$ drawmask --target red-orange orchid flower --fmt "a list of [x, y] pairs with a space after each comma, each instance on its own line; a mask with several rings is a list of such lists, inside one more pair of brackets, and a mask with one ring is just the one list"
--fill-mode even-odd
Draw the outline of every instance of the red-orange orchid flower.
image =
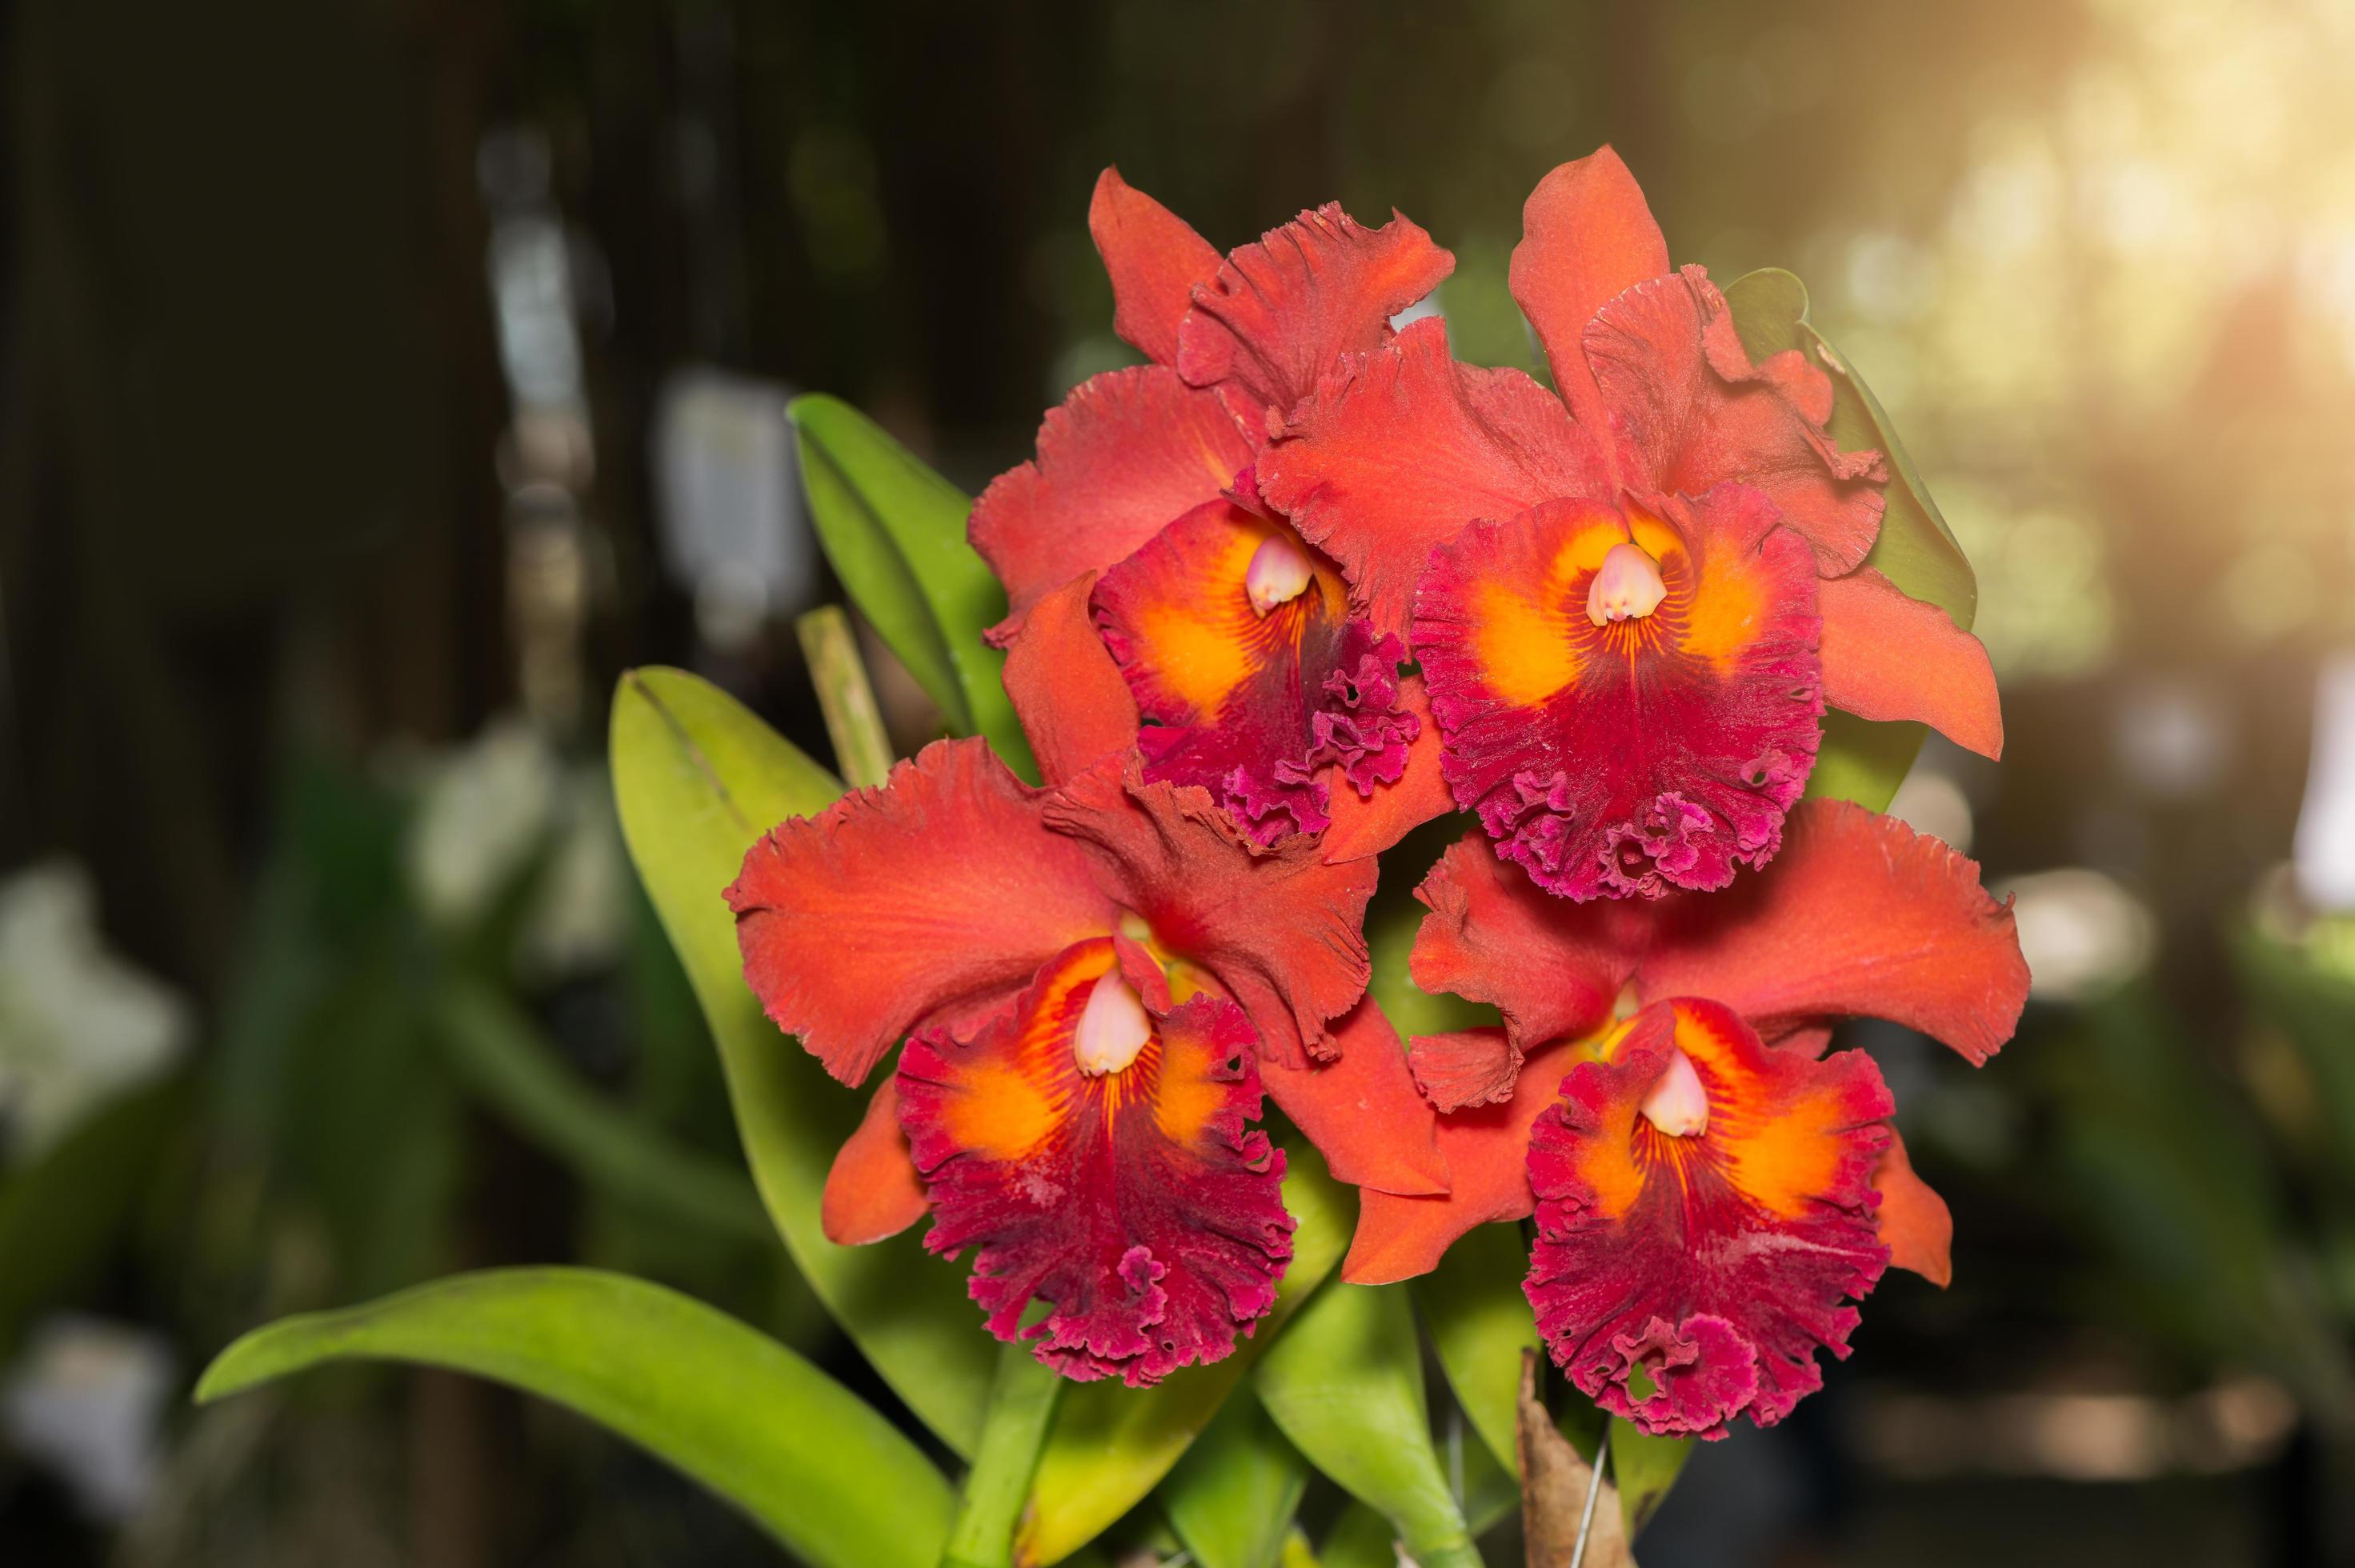
[[[1107, 169], [1095, 190], [1090, 225], [1115, 288], [1115, 328], [1155, 363], [1092, 377], [1046, 417], [1034, 460], [999, 477], [974, 508], [970, 538], [1007, 587], [1011, 614], [993, 634], [1016, 654], [1017, 680], [1040, 674], [1060, 704], [1100, 701], [1103, 732], [1141, 750], [1146, 781], [1201, 785], [1254, 843], [1327, 831], [1337, 815], [1351, 824], [1327, 845], [1328, 854], [1375, 853], [1447, 806], [1433, 742], [1412, 747], [1429, 726], [1418, 683], [1400, 676], [1405, 642], [1352, 616], [1338, 570], [1255, 495], [1250, 470], [1260, 445], [1342, 353], [1377, 349], [1391, 339], [1390, 317], [1430, 291], [1453, 267], [1452, 258], [1404, 217], [1369, 231], [1332, 205], [1311, 212], [1222, 259], [1182, 221]], [[1108, 683], [1076, 673], [1110, 660], [1123, 679]]]
[[1442, 323], [1419, 321], [1382, 347], [1342, 356], [1255, 462], [1259, 493], [1340, 565], [1375, 633], [1405, 632], [1423, 669], [1455, 796], [1542, 887], [1574, 899], [1719, 887], [1777, 853], [1783, 820], [1811, 771], [1824, 705], [1875, 719], [1922, 718], [1974, 750], [2000, 752], [2000, 723], [1985, 651], [1936, 607], [1913, 600], [1863, 562], [1879, 532], [1887, 471], [1881, 453], [1839, 450], [1827, 435], [1834, 388], [1824, 370], [1796, 349], [1753, 363], [1721, 295], [1699, 267], [1671, 271], [1663, 237], [1626, 167], [1608, 148], [1551, 172], [1529, 200], [1511, 288], [1544, 346], [1560, 397], [1516, 372], [1462, 366], [1449, 355]]
[[1795, 810], [1782, 856], [1731, 891], [1635, 903], [1572, 904], [1550, 896], [1475, 840], [1452, 848], [1417, 892], [1429, 907], [1411, 959], [1417, 984], [1497, 1004], [1505, 1025], [1413, 1040], [1411, 1058], [1428, 1092], [1445, 1107], [1439, 1136], [1453, 1176], [1449, 1193], [1418, 1198], [1367, 1193], [1344, 1277], [1379, 1283], [1428, 1271], [1454, 1240], [1478, 1224], [1538, 1215], [1539, 1237], [1527, 1289], [1552, 1355], [1583, 1391], [1648, 1431], [1717, 1436], [1737, 1414], [1770, 1425], [1819, 1382], [1815, 1347], [1843, 1354], [1860, 1299], [1891, 1261], [1945, 1284], [1951, 1226], [1944, 1203], [1914, 1176], [1889, 1120], [1892, 1103], [1870, 1057], [1854, 1051], [1825, 1055], [1832, 1019], [1879, 1016], [1927, 1033], [1979, 1064], [2009, 1037], [2024, 1003], [2028, 980], [2009, 908], [1987, 897], [1970, 862], [1898, 822], [1843, 802], [1806, 801]]
[[1051, 1308], [1028, 1333], [1040, 1360], [1071, 1375], [1151, 1383], [1175, 1366], [1220, 1358], [1267, 1308], [1290, 1250], [1278, 1190], [1284, 1161], [1254, 1130], [1263, 1086], [1316, 1146], [1337, 1178], [1368, 1187], [1428, 1194], [1446, 1189], [1430, 1108], [1416, 1093], [1397, 1035], [1369, 999], [1360, 920], [1375, 878], [1370, 858], [1328, 861], [1298, 835], [1265, 850], [1246, 842], [1200, 789], [1143, 780], [1134, 757], [1115, 750], [1072, 772], [1068, 759], [1098, 751], [1083, 729], [1026, 711], [1048, 787], [1027, 788], [977, 739], [935, 743], [887, 782], [777, 827], [754, 845], [730, 889], [747, 980], [771, 1016], [845, 1083], [858, 1084], [904, 1039], [908, 1045], [828, 1177], [822, 1215], [827, 1235], [845, 1244], [881, 1239], [933, 1213], [931, 1247], [975, 1254], [971, 1292], [1006, 1339], [1034, 1294]]

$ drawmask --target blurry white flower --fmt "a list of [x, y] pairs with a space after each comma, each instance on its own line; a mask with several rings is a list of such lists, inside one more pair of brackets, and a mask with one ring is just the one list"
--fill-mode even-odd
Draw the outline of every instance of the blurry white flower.
[[19, 1160], [48, 1148], [96, 1106], [124, 1088], [155, 1076], [185, 1051], [192, 1028], [191, 1009], [177, 993], [105, 950], [96, 921], [95, 895], [86, 873], [71, 863], [55, 863], [31, 868], [0, 884], [0, 1147]]
[[58, 1474], [87, 1513], [101, 1522], [120, 1523], [136, 1513], [155, 1488], [161, 1468], [160, 1417], [175, 1385], [173, 1362], [160, 1337], [130, 1328], [79, 1317], [60, 1316], [43, 1322], [0, 1393], [0, 1425], [16, 1451]]
[[2031, 995], [2046, 1001], [2071, 1001], [2095, 996], [2133, 978], [2149, 966], [2158, 947], [2157, 924], [2149, 910], [2115, 879], [2089, 868], [2066, 868], [2012, 878], [1996, 891], [2013, 895], [2019, 940], [2031, 975]]
[[630, 884], [610, 788], [602, 768], [576, 768], [563, 782], [563, 817], [547, 871], [520, 933], [518, 961], [530, 975], [549, 978], [595, 969], [614, 959], [624, 940]]
[[562, 782], [561, 763], [548, 742], [527, 722], [512, 716], [493, 722], [476, 739], [430, 766], [420, 806], [407, 842], [408, 868], [414, 895], [430, 919], [443, 927], [463, 927], [485, 916], [494, 901], [521, 871], [549, 832]]

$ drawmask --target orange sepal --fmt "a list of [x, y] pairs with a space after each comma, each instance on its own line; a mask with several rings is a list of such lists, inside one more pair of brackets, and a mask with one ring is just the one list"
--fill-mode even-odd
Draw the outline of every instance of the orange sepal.
[[1821, 581], [1817, 600], [1822, 623], [1820, 650], [1827, 705], [1874, 720], [1920, 720], [1973, 752], [1999, 760], [2003, 745], [2002, 722], [1995, 677], [1986, 650], [1977, 638], [1956, 626], [1943, 609], [1906, 596], [1879, 571], [1863, 567], [1851, 574]]
[[1443, 1193], [1450, 1188], [1449, 1170], [1438, 1144], [1437, 1118], [1409, 1075], [1404, 1050], [1393, 1027], [1372, 999], [1367, 997], [1332, 1025], [1338, 1056], [1293, 1068], [1273, 1061], [1261, 1068], [1264, 1089], [1319, 1150], [1336, 1179], [1372, 1192], [1412, 1195]]
[[1891, 1139], [1870, 1180], [1879, 1195], [1878, 1227], [1880, 1238], [1891, 1250], [1891, 1263], [1919, 1275], [1943, 1289], [1951, 1283], [1953, 1222], [1947, 1204], [1914, 1171], [1902, 1139], [1891, 1127]]
[[1556, 385], [1582, 423], [1595, 430], [1608, 429], [1608, 419], [1583, 354], [1582, 334], [1600, 307], [1629, 287], [1670, 270], [1667, 244], [1637, 183], [1615, 150], [1606, 145], [1591, 155], [1559, 165], [1541, 179], [1524, 205], [1524, 237], [1511, 254], [1509, 288], [1546, 352]]
[[1115, 298], [1114, 331], [1158, 364], [1173, 365], [1177, 355], [1179, 326], [1191, 304], [1191, 289], [1215, 278], [1220, 266], [1220, 253], [1184, 221], [1154, 198], [1126, 184], [1116, 167], [1107, 167], [1099, 177], [1090, 206], [1089, 229], [1110, 278]]
[[1090, 599], [1100, 574], [1091, 570], [1039, 600], [1009, 642], [1002, 679], [1048, 786], [1064, 783], [1103, 757], [1135, 746], [1140, 715], [1126, 681], [1100, 638], [1091, 616]]
[[821, 1225], [826, 1239], [841, 1245], [858, 1245], [883, 1240], [906, 1229], [926, 1213], [928, 1204], [899, 1118], [897, 1079], [886, 1076], [874, 1094], [858, 1128], [843, 1145], [829, 1170], [822, 1193]]

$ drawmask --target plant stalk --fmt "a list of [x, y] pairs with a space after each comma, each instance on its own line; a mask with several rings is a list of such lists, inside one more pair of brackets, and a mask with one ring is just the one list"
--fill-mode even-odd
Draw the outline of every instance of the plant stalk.
[[942, 1560], [942, 1568], [1010, 1568], [1014, 1536], [1064, 1380], [1039, 1363], [1025, 1345], [1018, 1342], [1002, 1346], [974, 1461], [962, 1488], [957, 1511]]
[[851, 789], [879, 787], [886, 781], [893, 763], [893, 753], [871, 683], [865, 669], [848, 617], [841, 607], [829, 605], [808, 611], [795, 620], [796, 637], [806, 659], [841, 776]]

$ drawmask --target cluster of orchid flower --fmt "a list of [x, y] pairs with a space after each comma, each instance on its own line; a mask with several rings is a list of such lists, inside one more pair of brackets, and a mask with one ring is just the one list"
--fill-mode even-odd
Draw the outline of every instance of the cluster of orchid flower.
[[[1227, 256], [1107, 170], [1090, 213], [1124, 336], [1150, 363], [1090, 379], [1045, 418], [1035, 459], [995, 482], [971, 513], [970, 538], [1007, 588], [1006, 683], [1045, 780], [1028, 787], [978, 739], [937, 742], [873, 789], [764, 836], [730, 888], [747, 979], [774, 1022], [853, 1086], [898, 1052], [826, 1187], [824, 1222], [837, 1242], [877, 1241], [931, 1215], [930, 1249], [970, 1260], [989, 1329], [1071, 1378], [1143, 1384], [1229, 1354], [1272, 1306], [1292, 1247], [1264, 1095], [1361, 1199], [1344, 1278], [1380, 1283], [1423, 1273], [1474, 1226], [1536, 1217], [1527, 1293], [1553, 1360], [1599, 1405], [1652, 1433], [1721, 1436], [1738, 1414], [1771, 1425], [1820, 1383], [1817, 1348], [1844, 1354], [1860, 1299], [1891, 1262], [1945, 1283], [1951, 1222], [1911, 1168], [1870, 1057], [1828, 1047], [1838, 1018], [1893, 1019], [1982, 1063], [2014, 1029], [2028, 983], [2010, 919], [1960, 854], [1853, 803], [1803, 799], [1828, 706], [1873, 719], [1917, 719], [1991, 757], [2001, 747], [1993, 675], [1976, 641], [1865, 564], [1883, 516], [1886, 461], [1829, 440], [1833, 383], [1798, 349], [1753, 362], [1721, 294], [1699, 267], [1674, 270], [1640, 190], [1609, 149], [1551, 172], [1530, 197], [1509, 278], [1553, 379], [1458, 363], [1438, 318], [1391, 324], [1451, 271], [1453, 259], [1403, 217], [1370, 230], [1328, 205]], [[1461, 809], [1477, 820], [1423, 882], [1413, 982], [1497, 1008], [1502, 1025], [1401, 1040], [1370, 996], [1363, 923], [1380, 854], [1417, 825]]]

